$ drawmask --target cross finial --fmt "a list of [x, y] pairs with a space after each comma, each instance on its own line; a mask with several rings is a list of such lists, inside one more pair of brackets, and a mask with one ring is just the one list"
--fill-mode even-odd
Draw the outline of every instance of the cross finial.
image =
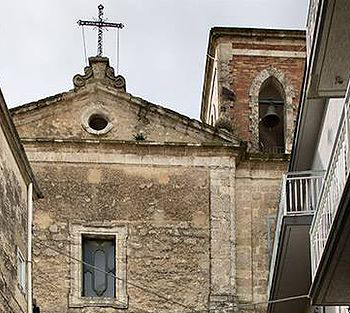
[[[97, 54], [98, 56], [102, 56], [103, 44], [103, 30], [102, 26], [99, 25], [98, 28], [98, 45]], [[98, 7], [98, 21], [99, 23], [103, 23], [103, 10], [104, 8], [102, 4], [101, 3]]]
[[81, 26], [92, 26], [98, 29], [97, 48], [97, 56], [102, 56], [103, 54], [103, 30], [106, 28], [116, 28], [121, 29], [125, 26], [121, 23], [112, 23], [106, 22], [103, 18], [103, 11], [104, 7], [101, 3], [98, 7], [98, 20], [93, 21], [79, 20], [78, 23]]

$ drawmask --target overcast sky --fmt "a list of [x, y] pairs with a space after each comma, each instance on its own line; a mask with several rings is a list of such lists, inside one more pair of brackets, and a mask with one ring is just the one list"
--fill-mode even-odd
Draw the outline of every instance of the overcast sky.
[[[198, 119], [209, 29], [214, 26], [228, 26], [305, 29], [308, 0], [122, 0], [88, 0], [0, 0], [0, 86], [9, 107], [19, 105], [72, 89], [72, 78], [76, 73], [83, 73], [84, 59], [81, 30], [76, 21], [80, 19], [91, 19], [97, 16], [97, 7], [101, 2], [105, 7], [105, 17], [112, 22], [122, 22], [127, 26], [121, 31], [120, 72], [126, 79], [128, 92], [154, 103], [162, 105], [194, 118]], [[116, 59], [116, 36], [113, 30], [105, 34], [105, 56], [109, 57], [114, 67]], [[88, 55], [96, 55], [96, 30], [85, 29]]]

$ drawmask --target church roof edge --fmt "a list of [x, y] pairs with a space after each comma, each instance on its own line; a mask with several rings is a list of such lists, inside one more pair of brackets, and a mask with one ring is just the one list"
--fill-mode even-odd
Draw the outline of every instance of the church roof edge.
[[[157, 104], [155, 104], [126, 92], [117, 91], [115, 95], [118, 97], [131, 102], [135, 104], [143, 107], [147, 107], [153, 111], [161, 115], [166, 115], [171, 118], [176, 120], [181, 123], [186, 125], [199, 131], [203, 131], [210, 134], [218, 137], [222, 140], [228, 142], [233, 143], [237, 146], [241, 146], [241, 141], [229, 132], [222, 129], [219, 129], [195, 119], [191, 118], [187, 116], [165, 107]], [[10, 110], [11, 115], [21, 114], [55, 104], [66, 98], [72, 97], [76, 94], [77, 90], [73, 89], [67, 92], [64, 92], [35, 101], [12, 108]], [[110, 93], [112, 91], [108, 89], [103, 89]]]

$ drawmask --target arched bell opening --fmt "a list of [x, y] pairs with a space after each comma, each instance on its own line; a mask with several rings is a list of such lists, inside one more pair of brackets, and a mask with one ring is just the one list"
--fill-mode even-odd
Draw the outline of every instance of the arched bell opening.
[[262, 85], [259, 92], [259, 146], [261, 152], [270, 153], [285, 153], [285, 93], [281, 84], [275, 77], [272, 76], [265, 80], [265, 81]]

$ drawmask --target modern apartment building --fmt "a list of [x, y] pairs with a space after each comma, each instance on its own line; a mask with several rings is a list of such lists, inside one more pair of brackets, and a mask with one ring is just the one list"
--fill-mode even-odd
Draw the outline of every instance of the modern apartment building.
[[327, 310], [343, 310], [338, 307], [350, 305], [350, 292], [348, 274], [350, 269], [349, 212], [349, 167], [350, 163], [349, 138], [349, 108], [350, 32], [349, 21], [350, 11], [350, 3], [345, 0], [336, 0], [324, 1], [310, 0], [307, 28], [307, 62], [301, 98], [301, 102], [289, 168], [289, 173], [282, 178], [279, 212], [269, 279], [269, 299], [272, 300], [297, 296], [294, 300], [269, 303], [268, 312], [308, 312], [318, 306], [325, 306]]

